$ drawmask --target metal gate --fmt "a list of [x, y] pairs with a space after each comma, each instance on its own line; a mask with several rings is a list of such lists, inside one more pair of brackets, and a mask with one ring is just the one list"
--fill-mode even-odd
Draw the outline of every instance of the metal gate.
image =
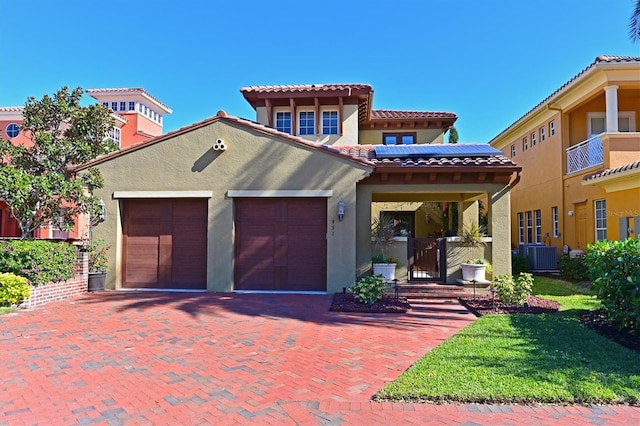
[[446, 238], [408, 238], [407, 244], [408, 254], [409, 281], [445, 281], [446, 275]]

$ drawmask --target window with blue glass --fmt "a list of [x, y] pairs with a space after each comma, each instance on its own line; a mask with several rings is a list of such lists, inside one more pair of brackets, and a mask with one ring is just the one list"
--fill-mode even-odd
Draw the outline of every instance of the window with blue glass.
[[131, 101], [129, 101], [128, 104], [128, 110], [131, 111], [135, 111], [135, 102]]
[[407, 145], [416, 143], [416, 137], [417, 137], [416, 133], [383, 133], [383, 144], [388, 145]]
[[292, 130], [291, 126], [292, 126], [291, 112], [276, 112], [276, 129], [279, 131], [291, 134]]
[[301, 111], [299, 114], [299, 135], [315, 135], [315, 113], [311, 111]]
[[338, 111], [324, 111], [322, 114], [322, 135], [338, 135]]
[[18, 136], [19, 132], [19, 127], [17, 124], [13, 123], [12, 123], [8, 125], [6, 129], [6, 133], [9, 138], [13, 138]]

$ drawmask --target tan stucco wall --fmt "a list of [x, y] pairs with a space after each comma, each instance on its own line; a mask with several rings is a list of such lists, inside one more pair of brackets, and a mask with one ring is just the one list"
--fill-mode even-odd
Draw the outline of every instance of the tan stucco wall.
[[[208, 203], [207, 289], [211, 291], [231, 291], [233, 287], [233, 262], [234, 244], [233, 221], [233, 200], [226, 195], [229, 190], [333, 190], [333, 195], [328, 198], [327, 261], [328, 292], [339, 291], [347, 283], [353, 283], [356, 268], [355, 241], [355, 222], [356, 182], [370, 173], [370, 167], [293, 143], [284, 139], [274, 139], [257, 131], [247, 129], [237, 124], [222, 120], [112, 159], [97, 166], [105, 180], [105, 187], [96, 193], [106, 201], [109, 214], [106, 221], [94, 229], [94, 236], [105, 239], [114, 246], [110, 262], [110, 271], [117, 271], [108, 276], [108, 288], [120, 288], [121, 272], [117, 264], [122, 254], [121, 240], [120, 203], [111, 197], [115, 191], [213, 191]], [[347, 203], [344, 221], [337, 221], [337, 203], [341, 198]], [[213, 151], [212, 146], [217, 139], [222, 139], [228, 148], [224, 151]]]
[[[343, 105], [343, 111], [344, 117], [338, 117], [343, 120], [342, 127], [342, 135], [330, 135], [300, 136], [300, 137], [315, 143], [320, 143], [326, 145], [358, 145], [358, 105]], [[261, 124], [268, 125], [267, 107], [256, 107], [256, 121]], [[322, 105], [320, 108], [320, 126], [321, 124], [322, 111], [339, 111], [339, 105]], [[272, 111], [274, 115], [274, 128], [275, 126], [275, 113], [279, 111], [291, 111], [291, 107], [274, 107]], [[296, 112], [305, 111], [313, 111], [313, 106], [298, 106]]]
[[423, 144], [427, 143], [436, 144], [442, 144], [444, 141], [444, 131], [440, 129], [432, 129], [428, 130], [424, 129], [406, 129], [408, 128], [397, 129], [393, 127], [389, 127], [388, 129], [382, 130], [360, 130], [359, 135], [359, 144], [365, 145], [374, 144], [382, 144], [383, 140], [382, 137], [384, 133], [417, 133], [417, 144]]

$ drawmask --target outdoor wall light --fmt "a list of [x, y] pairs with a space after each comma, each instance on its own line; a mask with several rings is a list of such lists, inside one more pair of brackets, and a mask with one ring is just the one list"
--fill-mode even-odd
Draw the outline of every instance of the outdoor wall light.
[[339, 221], [343, 221], [345, 212], [345, 208], [346, 204], [344, 200], [341, 199], [337, 204], [337, 211], [338, 219]]
[[572, 216], [574, 215], [574, 211], [572, 210], [568, 211], [568, 216]]
[[107, 214], [107, 210], [106, 205], [103, 199], [100, 199], [99, 202], [98, 202], [101, 208], [101, 212], [99, 217], [100, 219], [100, 221], [102, 221], [106, 220]]

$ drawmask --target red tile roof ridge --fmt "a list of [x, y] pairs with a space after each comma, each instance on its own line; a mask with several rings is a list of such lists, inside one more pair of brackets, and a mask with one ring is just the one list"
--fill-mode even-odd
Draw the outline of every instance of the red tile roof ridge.
[[266, 85], [248, 86], [240, 88], [240, 92], [246, 93], [253, 92], [279, 92], [320, 91], [340, 90], [347, 88], [367, 89], [372, 90], [371, 85], [363, 83], [328, 83], [326, 84], [302, 84], [280, 85]]
[[5, 107], [0, 107], [0, 112], [21, 112], [25, 109], [24, 108], [23, 106], [7, 106]]
[[456, 114], [451, 112], [429, 111], [394, 110], [386, 109], [377, 109], [371, 111], [371, 120], [380, 119], [391, 119], [414, 118], [416, 116], [420, 118], [457, 118]]
[[584, 180], [586, 181], [596, 179], [602, 177], [614, 175], [620, 173], [627, 171], [636, 169], [640, 169], [640, 160], [632, 163], [627, 164], [611, 169], [607, 169], [601, 170], [592, 174], [585, 176]]
[[609, 56], [603, 55], [597, 57], [593, 62], [569, 80], [520, 117], [488, 142], [490, 145], [498, 138], [514, 127], [522, 120], [534, 111], [539, 108], [570, 85], [580, 77], [601, 63], [614, 63], [612, 62], [620, 63], [624, 62], [629, 63], [640, 63], [640, 57], [624, 56]]

